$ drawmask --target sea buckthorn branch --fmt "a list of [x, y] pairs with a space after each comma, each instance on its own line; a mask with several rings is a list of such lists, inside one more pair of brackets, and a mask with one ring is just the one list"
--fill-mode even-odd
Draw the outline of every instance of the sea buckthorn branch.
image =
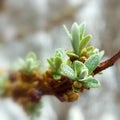
[[113, 66], [114, 65], [116, 61], [120, 59], [120, 49], [115, 55], [105, 61], [101, 63], [100, 64], [97, 68], [93, 71], [94, 75], [104, 70], [109, 67]]
[[100, 51], [92, 46], [88, 45], [92, 36], [88, 34], [89, 35], [85, 35], [85, 28], [86, 26], [84, 22], [79, 25], [75, 23], [74, 23], [71, 28], [71, 29], [70, 33], [68, 30], [64, 25], [64, 27], [69, 38], [72, 46], [74, 50], [65, 50], [61, 48], [57, 49], [54, 56], [47, 59], [49, 66], [48, 70], [46, 72], [42, 73], [39, 68], [40, 68], [40, 61], [39, 61], [34, 53], [29, 53], [26, 58], [27, 59], [20, 59], [19, 62], [16, 67], [15, 71], [13, 71], [8, 74], [8, 73], [4, 74], [0, 73], [0, 96], [3, 97], [11, 97], [17, 102], [22, 105], [23, 105], [24, 109], [30, 114], [37, 113], [37, 111], [40, 105], [40, 101], [42, 96], [45, 95], [53, 95], [57, 97], [60, 101], [64, 102], [72, 102], [77, 100], [82, 92], [86, 89], [86, 90], [92, 88], [96, 88], [100, 86], [100, 82], [94, 78], [94, 75], [111, 66], [120, 58], [120, 51], [114, 56], [104, 62], [100, 63], [102, 57], [104, 53], [104, 51]]

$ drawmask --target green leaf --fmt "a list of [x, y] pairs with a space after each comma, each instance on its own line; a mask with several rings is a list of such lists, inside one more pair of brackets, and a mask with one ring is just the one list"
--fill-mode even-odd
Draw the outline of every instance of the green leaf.
[[100, 82], [96, 80], [96, 79], [92, 77], [88, 77], [86, 80], [82, 81], [82, 85], [88, 88], [98, 88], [100, 86]]
[[80, 35], [80, 40], [84, 39], [83, 38], [86, 26], [86, 23], [84, 22], [79, 25]]
[[55, 67], [56, 71], [59, 69], [62, 63], [62, 59], [59, 57], [55, 57], [54, 61], [55, 63]]
[[62, 48], [58, 48], [57, 50], [56, 48], [55, 54], [55, 58], [56, 56], [63, 57], [64, 55], [65, 54], [63, 49]]
[[69, 59], [68, 59], [66, 64], [70, 67], [73, 68], [73, 64], [71, 60]]
[[104, 54], [104, 51], [100, 51], [102, 52], [98, 52], [100, 53], [98, 54], [100, 59], [101, 60]]
[[62, 61], [65, 62], [68, 60], [68, 57], [65, 50], [61, 48], [60, 48], [56, 50], [55, 53], [55, 57], [58, 56], [56, 57], [61, 57]]
[[57, 80], [61, 79], [61, 75], [56, 73], [54, 73], [53, 76], [54, 79]]
[[48, 58], [47, 60], [52, 70], [54, 70], [55, 67], [54, 60], [53, 58]]
[[63, 25], [64, 28], [66, 33], [67, 33], [68, 36], [71, 41], [72, 39], [72, 37], [70, 33], [65, 25]]
[[75, 80], [76, 78], [74, 70], [72, 68], [65, 64], [62, 64], [61, 69], [61, 74], [71, 79]]
[[78, 53], [79, 45], [80, 39], [79, 26], [78, 27], [77, 23], [74, 23], [72, 26], [71, 30], [72, 38], [72, 45], [74, 50], [77, 55]]
[[65, 53], [70, 57], [78, 58], [79, 56], [72, 52], [67, 51], [69, 52]]
[[88, 68], [89, 72], [90, 75], [92, 72], [93, 72], [100, 62], [100, 58], [98, 54], [95, 54], [91, 56], [84, 62], [86, 63], [84, 63], [87, 68]]
[[80, 80], [84, 79], [88, 77], [88, 69], [82, 69], [82, 70], [79, 76], [79, 80]]
[[79, 45], [79, 55], [81, 53], [82, 49], [86, 47], [87, 46], [89, 42], [92, 37], [90, 34], [86, 36], [81, 40], [81, 41]]
[[91, 46], [87, 47], [87, 52], [90, 56], [94, 54], [94, 48], [95, 50], [94, 46]]
[[88, 53], [90, 50], [90, 52], [94, 50], [95, 49], [94, 46], [88, 46], [87, 49]]
[[73, 64], [75, 73], [77, 77], [79, 76], [83, 68], [86, 67], [82, 62], [78, 61], [74, 61]]
[[18, 65], [19, 63], [18, 69], [20, 69], [26, 74], [30, 74], [30, 73], [34, 71], [32, 70], [38, 69], [40, 65], [40, 61], [38, 60], [37, 59], [36, 55], [35, 54], [31, 52], [31, 53], [28, 54], [25, 60], [19, 59], [18, 63], [19, 61]]

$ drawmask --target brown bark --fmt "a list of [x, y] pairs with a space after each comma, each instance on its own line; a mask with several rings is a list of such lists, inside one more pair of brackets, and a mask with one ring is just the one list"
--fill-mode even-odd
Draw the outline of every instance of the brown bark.
[[119, 52], [114, 55], [114, 56], [107, 60], [101, 63], [100, 64], [94, 71], [94, 73], [93, 71], [94, 75], [106, 69], [107, 68], [112, 66], [112, 64], [113, 66], [115, 62], [119, 59], [120, 59], [120, 49]]

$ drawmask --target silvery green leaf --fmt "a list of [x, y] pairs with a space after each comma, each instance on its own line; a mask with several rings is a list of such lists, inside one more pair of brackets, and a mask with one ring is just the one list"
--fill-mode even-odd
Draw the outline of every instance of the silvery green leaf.
[[72, 38], [72, 45], [74, 50], [77, 55], [78, 53], [79, 46], [80, 38], [79, 27], [77, 23], [74, 23], [72, 26], [71, 30]]
[[66, 64], [72, 68], [73, 68], [73, 64], [71, 60], [69, 59], [68, 59]]
[[16, 62], [15, 69], [19, 70], [20, 69], [26, 74], [28, 74], [32, 72], [33, 70], [38, 69], [40, 65], [40, 61], [38, 60], [37, 59], [35, 54], [31, 52], [31, 53], [28, 54], [25, 60], [21, 59], [18, 60], [18, 66]]
[[82, 49], [86, 47], [90, 41], [90, 39], [93, 37], [90, 35], [85, 36], [80, 42], [79, 47], [79, 54], [80, 54]]
[[56, 67], [55, 66], [54, 59], [52, 58], [48, 58], [47, 60], [52, 70]]
[[88, 68], [89, 72], [90, 75], [92, 72], [93, 72], [100, 62], [100, 58], [98, 54], [95, 54], [91, 56], [84, 62], [86, 63], [84, 63], [87, 68]]
[[94, 51], [94, 53], [99, 53], [99, 49], [97, 48], [95, 48]]
[[58, 49], [57, 49], [55, 53], [55, 58], [56, 56], [61, 57], [62, 61], [65, 62], [68, 60], [68, 57], [64, 49], [60, 48]]
[[101, 60], [104, 54], [104, 51], [100, 51], [102, 52], [98, 52], [100, 53], [98, 54], [100, 58], [100, 60]]
[[65, 25], [63, 25], [64, 28], [70, 40], [72, 40], [72, 37], [70, 33]]
[[90, 51], [93, 51], [95, 49], [94, 46], [88, 46], [87, 49], [88, 53]]
[[88, 47], [87, 48], [87, 52], [89, 55], [93, 55], [94, 53], [94, 46], [90, 46]]
[[72, 68], [65, 64], [62, 64], [61, 69], [61, 75], [63, 75], [71, 79], [75, 80], [76, 78], [75, 73]]
[[79, 80], [84, 79], [88, 77], [88, 69], [82, 69], [82, 70], [79, 76]]
[[56, 73], [54, 75], [53, 73], [53, 77], [56, 81], [57, 80], [61, 79], [61, 75]]
[[86, 26], [86, 23], [84, 22], [79, 25], [80, 35], [80, 40], [84, 39], [83, 38]]
[[56, 56], [63, 57], [64, 55], [65, 54], [63, 49], [62, 48], [58, 48], [57, 50], [56, 48], [55, 54], [55, 58]]
[[70, 57], [78, 58], [79, 56], [76, 54], [72, 52], [67, 52], [66, 54]]
[[96, 79], [92, 77], [88, 77], [86, 80], [82, 81], [82, 85], [85, 87], [90, 88], [96, 88], [100, 86], [100, 82], [96, 80]]
[[75, 73], [77, 77], [79, 76], [82, 70], [85, 66], [82, 62], [78, 61], [74, 61], [73, 64]]
[[55, 60], [55, 67], [57, 71], [60, 67], [62, 63], [62, 59], [59, 57], [55, 57], [54, 62]]

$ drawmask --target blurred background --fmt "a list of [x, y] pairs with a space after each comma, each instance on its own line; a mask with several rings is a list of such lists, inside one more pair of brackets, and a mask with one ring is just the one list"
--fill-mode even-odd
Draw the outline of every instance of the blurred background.
[[[87, 24], [87, 33], [91, 33], [93, 36], [91, 44], [100, 49], [105, 51], [104, 60], [110, 57], [114, 54], [119, 51], [120, 47], [120, 0], [0, 0], [0, 68], [5, 70], [9, 69], [11, 65], [20, 57], [25, 58], [26, 54], [32, 51], [36, 53], [38, 57], [42, 62], [42, 66], [45, 70], [47, 66], [46, 58], [53, 55], [56, 48], [72, 48], [63, 28], [63, 23], [70, 29], [73, 22], [82, 23], [84, 20]], [[120, 120], [120, 60], [113, 67], [108, 69], [104, 71], [104, 74], [95, 76], [101, 81], [101, 87], [97, 89], [92, 89], [83, 93], [78, 101], [71, 103], [62, 103], [54, 97], [46, 96], [42, 98], [43, 107], [42, 107], [40, 116], [35, 118], [37, 120]], [[0, 99], [0, 120], [29, 120], [29, 118], [23, 110], [22, 107], [13, 102], [11, 99]]]

